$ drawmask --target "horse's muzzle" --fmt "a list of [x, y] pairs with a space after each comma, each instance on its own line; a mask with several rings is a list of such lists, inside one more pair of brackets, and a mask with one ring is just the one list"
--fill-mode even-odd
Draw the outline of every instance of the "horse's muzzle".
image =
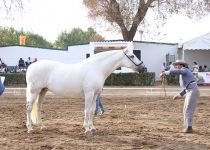
[[138, 66], [138, 71], [139, 73], [143, 73], [147, 72], [147, 68], [145, 66], [141, 65]]

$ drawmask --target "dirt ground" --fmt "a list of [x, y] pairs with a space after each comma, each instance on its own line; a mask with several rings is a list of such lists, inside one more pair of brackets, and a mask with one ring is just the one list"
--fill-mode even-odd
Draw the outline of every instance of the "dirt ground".
[[97, 131], [94, 135], [87, 137], [84, 135], [83, 122], [83, 106], [84, 104], [82, 99], [70, 99], [58, 97], [48, 94], [44, 102], [42, 111], [45, 128], [41, 130], [38, 126], [34, 126], [34, 130], [32, 134], [27, 134], [25, 125], [26, 121], [25, 96], [24, 94], [4, 94], [0, 99], [0, 150], [59, 150], [92, 150], [96, 149], [107, 150], [118, 150], [141, 149], [148, 150], [152, 149], [159, 150], [205, 150], [210, 149], [210, 98], [206, 96], [202, 96], [199, 101], [194, 122], [194, 134], [185, 134], [181, 133], [183, 120], [182, 112], [183, 100], [171, 100], [171, 96], [163, 97], [165, 96], [139, 95], [138, 93], [126, 94], [125, 89], [122, 95], [118, 94], [102, 94], [102, 101], [105, 108], [105, 112], [103, 115], [95, 117], [94, 121]]

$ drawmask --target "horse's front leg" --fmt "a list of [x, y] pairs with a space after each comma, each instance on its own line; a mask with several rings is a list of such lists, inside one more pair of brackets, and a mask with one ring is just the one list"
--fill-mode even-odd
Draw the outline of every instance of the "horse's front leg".
[[85, 134], [88, 135], [92, 134], [92, 131], [95, 131], [95, 127], [93, 125], [93, 114], [94, 116], [93, 111], [94, 111], [93, 109], [93, 105], [96, 103], [94, 103], [96, 96], [94, 96], [94, 92], [87, 92], [89, 93], [85, 93], [85, 107], [84, 111], [85, 115], [84, 119], [84, 123], [83, 125], [85, 129]]
[[96, 96], [94, 96], [91, 108], [90, 116], [89, 119], [89, 123], [90, 129], [92, 133], [97, 131], [96, 130], [96, 129], [94, 125], [93, 124], [93, 120], [95, 112], [96, 104]]
[[84, 110], [84, 114], [85, 113], [83, 126], [85, 129], [85, 135], [87, 135], [91, 134], [91, 130], [89, 129], [88, 122], [89, 118], [88, 117], [87, 110]]

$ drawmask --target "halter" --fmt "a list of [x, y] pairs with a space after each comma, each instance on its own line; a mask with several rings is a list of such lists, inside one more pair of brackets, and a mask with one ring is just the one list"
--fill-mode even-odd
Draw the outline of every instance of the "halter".
[[123, 52], [128, 59], [134, 64], [137, 66], [139, 66], [143, 64], [143, 61], [139, 60], [141, 61], [140, 64], [136, 64], [124, 51]]

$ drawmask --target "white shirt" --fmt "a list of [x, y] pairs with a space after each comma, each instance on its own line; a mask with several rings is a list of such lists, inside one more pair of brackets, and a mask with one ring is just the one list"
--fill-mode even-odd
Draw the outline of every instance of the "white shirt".
[[199, 68], [199, 66], [198, 65], [194, 65], [193, 68], [193, 72], [198, 72]]
[[174, 69], [175, 68], [173, 64], [170, 64], [170, 70]]

